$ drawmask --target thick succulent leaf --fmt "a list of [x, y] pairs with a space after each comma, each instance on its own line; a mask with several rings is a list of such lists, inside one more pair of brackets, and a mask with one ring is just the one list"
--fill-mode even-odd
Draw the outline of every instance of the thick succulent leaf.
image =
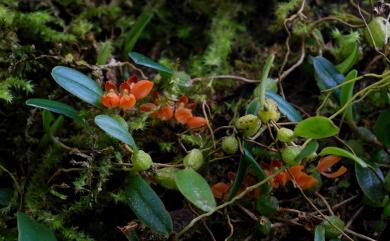
[[216, 203], [210, 187], [205, 179], [199, 174], [191, 168], [189, 168], [182, 170], [178, 171], [175, 178], [177, 186], [179, 190], [184, 196], [184, 197], [192, 203], [197, 207], [206, 212], [208, 212], [212, 210], [216, 207]]
[[[318, 56], [313, 58], [313, 64], [317, 81], [317, 83], [320, 88], [321, 89], [325, 89], [332, 88], [339, 84], [343, 82], [345, 78], [344, 77], [336, 68], [332, 63], [325, 58], [321, 56]], [[336, 93], [339, 93], [339, 90], [336, 90]]]
[[376, 204], [380, 204], [382, 203], [384, 199], [386, 194], [383, 183], [382, 183], [384, 179], [383, 175], [380, 169], [378, 168], [364, 168], [356, 163], [355, 164], [355, 172], [356, 178], [360, 187], [367, 198], [371, 201]]
[[352, 160], [359, 164], [361, 167], [366, 168], [368, 167], [368, 165], [365, 161], [353, 154], [348, 151], [341, 148], [335, 147], [325, 147], [319, 154], [320, 156], [327, 155], [335, 155], [347, 158]]
[[318, 142], [314, 140], [312, 140], [306, 145], [296, 157], [294, 161], [295, 163], [299, 163], [305, 158], [311, 155], [311, 154], [316, 152], [319, 146]]
[[146, 225], [150, 228], [157, 233], [165, 236], [165, 237], [169, 236], [173, 229], [173, 225], [172, 220], [169, 214], [164, 205], [158, 196], [148, 184], [138, 175], [131, 175], [125, 187], [125, 194], [129, 205], [132, 210], [137, 217], [139, 219]]
[[168, 74], [173, 74], [172, 70], [171, 70], [168, 68], [167, 67], [155, 62], [151, 59], [139, 53], [135, 52], [130, 52], [129, 55], [130, 58], [137, 64], [154, 69]]
[[52, 231], [45, 225], [39, 223], [29, 217], [23, 213], [18, 211], [17, 216], [18, 236], [18, 241], [55, 241], [57, 240]]
[[107, 115], [99, 115], [95, 117], [95, 121], [96, 125], [112, 137], [117, 139], [127, 144], [133, 148], [133, 149], [137, 150], [138, 148], [132, 136], [128, 131], [123, 123], [117, 119]]
[[78, 111], [77, 111], [72, 107], [64, 103], [57, 101], [45, 99], [33, 98], [34, 99], [29, 99], [26, 101], [26, 105], [50, 111], [56, 113], [64, 115], [72, 119], [76, 120], [80, 120], [81, 118], [79, 115]]
[[91, 104], [95, 106], [100, 107], [100, 102], [102, 94], [103, 96], [103, 91], [99, 85], [93, 80], [87, 76], [80, 72], [74, 69], [66, 67], [60, 66], [54, 67], [51, 74], [54, 79], [59, 85], [72, 94], [76, 96], [87, 103]]
[[313, 116], [315, 117], [310, 117], [304, 120], [299, 122], [296, 126], [294, 130], [294, 134], [297, 136], [307, 138], [318, 139], [330, 137], [338, 134], [339, 133], [339, 129], [329, 118], [321, 116]]

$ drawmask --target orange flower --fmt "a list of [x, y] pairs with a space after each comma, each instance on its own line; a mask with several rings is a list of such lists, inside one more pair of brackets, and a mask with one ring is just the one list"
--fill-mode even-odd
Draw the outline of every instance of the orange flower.
[[135, 105], [136, 101], [136, 99], [133, 94], [131, 94], [121, 95], [119, 107], [124, 111], [131, 109]]
[[330, 155], [328, 156], [322, 157], [318, 163], [316, 168], [320, 173], [322, 175], [329, 178], [336, 178], [346, 173], [348, 169], [344, 166], [342, 166], [336, 171], [332, 173], [329, 173], [328, 170], [342, 159], [341, 157], [332, 155]]
[[174, 110], [173, 111], [173, 107], [169, 105], [166, 105], [162, 107], [157, 111], [152, 114], [155, 117], [163, 121], [166, 121], [172, 119]]
[[120, 102], [120, 97], [114, 90], [110, 90], [108, 93], [104, 94], [101, 98], [101, 103], [106, 107], [110, 109], [114, 108], [118, 106]]
[[131, 92], [135, 97], [138, 100], [146, 97], [151, 91], [154, 85], [154, 83], [148, 80], [141, 80], [132, 85]]
[[186, 122], [187, 126], [191, 129], [199, 128], [203, 126], [207, 125], [207, 123], [208, 123], [206, 119], [202, 117], [193, 117], [191, 118]]
[[303, 173], [304, 166], [300, 165], [296, 165], [289, 168], [290, 179], [295, 181], [303, 190], [309, 189], [316, 185], [318, 182], [318, 180], [312, 176], [309, 175], [304, 172]]
[[153, 103], [144, 103], [146, 104], [142, 104], [140, 107], [140, 111], [143, 112], [150, 112], [154, 110], [157, 106]]
[[[268, 177], [280, 169], [284, 165], [279, 161], [274, 159], [272, 160], [271, 160], [270, 164], [263, 162], [260, 163], [261, 166], [265, 172]], [[289, 177], [287, 172], [285, 171], [281, 173], [280, 173], [270, 180], [270, 184], [272, 188], [278, 188], [280, 184], [281, 185], [285, 186], [289, 180]]]
[[192, 111], [190, 109], [183, 107], [178, 107], [175, 112], [175, 117], [176, 121], [177, 121], [182, 124], [186, 124], [188, 120], [192, 118]]
[[221, 199], [225, 199], [227, 194], [228, 194], [229, 190], [230, 190], [231, 184], [227, 184], [222, 182], [221, 182], [214, 184], [211, 188], [211, 190], [215, 198]]

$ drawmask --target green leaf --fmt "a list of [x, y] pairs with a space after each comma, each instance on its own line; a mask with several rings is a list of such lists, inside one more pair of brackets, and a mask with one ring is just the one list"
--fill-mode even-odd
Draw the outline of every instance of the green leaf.
[[151, 59], [139, 53], [135, 52], [130, 52], [129, 55], [130, 58], [137, 64], [154, 69], [171, 75], [174, 72], [168, 68], [167, 67], [155, 62]]
[[208, 212], [212, 210], [216, 207], [216, 203], [213, 195], [208, 183], [204, 178], [191, 168], [186, 168], [186, 169], [178, 171], [175, 178], [177, 186], [179, 190], [184, 196], [188, 200], [192, 203], [197, 207], [206, 212]]
[[145, 12], [137, 18], [137, 20], [130, 30], [126, 35], [124, 42], [124, 53], [125, 55], [132, 51], [140, 36], [147, 25], [150, 21], [153, 16], [153, 12]]
[[376, 135], [378, 139], [379, 140], [383, 143], [386, 148], [390, 148], [390, 109], [387, 109], [380, 114], [374, 126], [374, 130]]
[[238, 191], [242, 181], [244, 179], [246, 172], [247, 168], [249, 165], [249, 164], [244, 155], [241, 155], [239, 163], [239, 166], [235, 176], [234, 179], [233, 183], [229, 191], [228, 200], [230, 200], [235, 196]]
[[380, 169], [378, 168], [374, 168], [374, 170], [370, 168], [364, 168], [360, 165], [355, 164], [355, 172], [356, 178], [360, 187], [365, 195], [368, 199], [376, 204], [380, 204], [382, 203], [384, 199], [386, 194], [383, 183], [382, 182], [384, 178], [382, 173]]
[[26, 105], [50, 111], [56, 113], [64, 115], [72, 119], [77, 120], [81, 120], [81, 118], [79, 115], [78, 111], [77, 111], [72, 107], [68, 105], [58, 101], [43, 99], [33, 98], [35, 99], [28, 99], [25, 103], [27, 104]]
[[329, 118], [321, 116], [317, 116], [313, 117], [310, 117], [304, 120], [299, 122], [296, 126], [294, 130], [294, 134], [297, 136], [307, 138], [318, 139], [330, 137], [338, 134], [339, 133], [339, 129]]
[[295, 163], [299, 163], [305, 158], [309, 156], [313, 153], [316, 152], [319, 146], [318, 142], [313, 140], [306, 145], [296, 157], [294, 161]]
[[169, 214], [164, 205], [158, 196], [148, 184], [138, 175], [131, 175], [129, 178], [125, 188], [125, 194], [129, 205], [132, 210], [137, 217], [139, 219], [146, 225], [150, 228], [157, 233], [162, 235], [166, 237], [173, 231], [173, 227], [172, 220]]
[[99, 115], [95, 117], [95, 121], [96, 125], [112, 137], [117, 139], [127, 144], [133, 148], [133, 149], [137, 150], [138, 148], [132, 136], [125, 127], [122, 122], [121, 122], [114, 118], [107, 115]]
[[[321, 89], [325, 89], [332, 88], [339, 84], [343, 82], [345, 78], [344, 77], [341, 73], [339, 73], [335, 66], [329, 61], [325, 58], [321, 56], [318, 56], [313, 58], [313, 64], [317, 81], [318, 85]], [[336, 93], [340, 92], [336, 89]]]
[[[255, 174], [258, 178], [260, 182], [261, 181], [267, 178], [267, 176], [264, 171], [256, 160], [253, 156], [250, 151], [250, 147], [248, 143], [246, 142], [244, 142], [243, 147], [244, 151], [243, 156], [244, 154], [244, 160], [248, 162], [251, 166], [252, 167]], [[270, 189], [268, 182], [264, 184], [263, 184], [261, 188], [262, 188], [262, 193], [265, 194], [269, 193]]]
[[349, 56], [342, 62], [337, 65], [336, 68], [341, 74], [345, 74], [348, 71], [355, 65], [359, 58], [359, 44], [360, 43], [356, 42], [353, 44], [353, 48]]
[[76, 96], [87, 103], [91, 104], [97, 107], [101, 107], [100, 101], [102, 94], [103, 96], [103, 91], [97, 83], [93, 80], [87, 76], [80, 72], [71, 68], [60, 66], [54, 67], [51, 74], [54, 79], [59, 85], [72, 94]]
[[19, 235], [18, 236], [18, 241], [55, 241], [57, 240], [52, 231], [45, 225], [39, 223], [29, 217], [23, 213], [18, 211], [17, 216], [17, 223]]
[[335, 147], [325, 147], [319, 154], [320, 156], [327, 155], [335, 155], [347, 158], [352, 160], [359, 164], [361, 167], [366, 168], [368, 167], [368, 165], [365, 161], [353, 154], [348, 151], [341, 148]]
[[315, 229], [314, 240], [315, 241], [325, 241], [325, 227], [324, 229], [323, 225], [317, 225]]
[[[43, 111], [42, 112], [42, 122], [43, 128], [45, 132], [49, 132], [50, 128], [50, 125], [53, 120], [53, 116], [51, 112], [45, 110]], [[30, 100], [27, 100], [26, 103], [28, 106], [27, 102]]]
[[[352, 97], [353, 93], [353, 90], [355, 82], [351, 82], [351, 83], [346, 84], [341, 87], [340, 101], [340, 105], [341, 107], [345, 105]], [[351, 104], [350, 106], [345, 109], [345, 118], [347, 122], [352, 123], [354, 120], [353, 113], [353, 109]], [[351, 70], [347, 75], [345, 79], [345, 81], [353, 79], [357, 77], [357, 71], [355, 70]]]

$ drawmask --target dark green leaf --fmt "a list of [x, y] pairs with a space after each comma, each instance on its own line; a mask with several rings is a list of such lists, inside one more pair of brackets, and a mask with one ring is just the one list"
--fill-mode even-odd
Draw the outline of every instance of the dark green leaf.
[[154, 69], [168, 74], [172, 74], [174, 72], [168, 68], [167, 67], [155, 62], [149, 58], [139, 53], [135, 52], [130, 52], [129, 55], [130, 58], [137, 64]]
[[35, 99], [29, 99], [26, 101], [26, 105], [39, 108], [50, 111], [56, 113], [64, 115], [75, 120], [80, 120], [81, 118], [76, 110], [72, 107], [68, 105], [58, 101], [43, 99], [33, 98]]
[[384, 145], [386, 148], [390, 148], [390, 109], [387, 109], [380, 114], [374, 126], [374, 130], [377, 137]]
[[125, 127], [122, 122], [121, 122], [114, 118], [107, 115], [99, 115], [95, 117], [95, 121], [96, 125], [97, 125], [110, 136], [119, 140], [127, 144], [133, 148], [133, 149], [137, 150], [138, 148], [132, 136]]
[[278, 107], [281, 113], [285, 115], [290, 121], [294, 122], [298, 122], [302, 120], [302, 116], [300, 114], [292, 105], [277, 94], [267, 91], [266, 92], [266, 97], [273, 99], [278, 105]]
[[[313, 64], [316, 76], [317, 82], [320, 88], [321, 89], [325, 89], [332, 88], [339, 84], [343, 82], [345, 78], [344, 77], [341, 73], [339, 73], [335, 66], [329, 61], [325, 58], [321, 56], [318, 56], [313, 58]], [[340, 92], [337, 89], [336, 93]]]
[[57, 240], [52, 231], [46, 226], [37, 222], [21, 212], [17, 212], [17, 223], [19, 235], [18, 236], [18, 241], [55, 241]]
[[230, 200], [235, 196], [238, 191], [242, 181], [245, 176], [246, 171], [249, 164], [246, 160], [245, 156], [243, 155], [241, 155], [238, 169], [234, 178], [234, 180], [232, 185], [229, 191], [228, 200]]
[[71, 68], [60, 66], [53, 68], [51, 75], [57, 83], [66, 90], [72, 94], [76, 96], [87, 103], [91, 104], [95, 106], [99, 107], [100, 105], [101, 96], [103, 95], [103, 91], [97, 83], [93, 80], [87, 76], [80, 72]]
[[383, 175], [380, 169], [378, 168], [374, 168], [375, 172], [370, 168], [364, 168], [356, 163], [355, 166], [355, 170], [356, 178], [360, 187], [365, 195], [368, 199], [376, 204], [378, 204], [382, 203], [385, 197], [386, 192], [385, 194], [384, 185], [382, 184], [383, 178], [384, 180]]
[[[42, 112], [42, 120], [43, 128], [45, 132], [49, 132], [50, 130], [50, 125], [53, 120], [53, 116], [51, 112], [45, 110], [43, 111]], [[27, 101], [28, 101], [27, 99], [26, 103], [27, 105]]]
[[[351, 82], [351, 83], [346, 84], [341, 87], [340, 101], [340, 105], [341, 107], [345, 105], [351, 98], [353, 94], [353, 90], [355, 82]], [[349, 107], [345, 109], [344, 114], [345, 112], [345, 117], [346, 121], [350, 123], [354, 121], [352, 104]], [[357, 77], [357, 71], [355, 70], [353, 70], [349, 72], [346, 77], [345, 80], [346, 81], [353, 79]]]
[[317, 225], [315, 229], [314, 240], [315, 241], [325, 241], [325, 227], [324, 229], [323, 225]]
[[335, 147], [325, 147], [319, 154], [320, 156], [327, 155], [335, 155], [347, 158], [353, 160], [357, 163], [364, 168], [367, 168], [368, 166], [368, 165], [365, 161], [353, 154], [348, 151], [341, 148]]
[[353, 43], [353, 48], [349, 56], [342, 62], [336, 66], [336, 68], [341, 74], [345, 74], [348, 71], [356, 64], [359, 59], [359, 44], [360, 43], [357, 42]]
[[204, 178], [191, 168], [186, 168], [188, 169], [181, 170], [176, 173], [176, 178], [175, 178], [177, 186], [179, 190], [184, 196], [188, 200], [192, 203], [197, 207], [206, 212], [208, 212], [212, 210], [216, 207], [216, 203], [213, 195], [208, 183]]
[[129, 206], [137, 217], [139, 219], [146, 225], [154, 231], [166, 237], [172, 232], [173, 228], [172, 220], [169, 214], [164, 205], [158, 196], [148, 184], [138, 175], [131, 175], [129, 179], [125, 188], [125, 194], [127, 198]]
[[294, 130], [294, 134], [297, 136], [307, 138], [318, 139], [330, 137], [338, 134], [339, 132], [339, 128], [328, 118], [321, 116], [317, 116], [313, 117], [310, 117], [304, 120], [299, 122], [296, 126]]
[[295, 163], [299, 163], [305, 158], [309, 156], [313, 153], [316, 152], [319, 146], [318, 142], [313, 140], [309, 142], [296, 157], [294, 161]]
[[153, 12], [146, 12], [141, 15], [140, 15], [135, 23], [132, 27], [130, 31], [126, 35], [124, 42], [124, 53], [125, 55], [132, 51], [140, 36], [147, 25], [150, 21], [153, 15]]

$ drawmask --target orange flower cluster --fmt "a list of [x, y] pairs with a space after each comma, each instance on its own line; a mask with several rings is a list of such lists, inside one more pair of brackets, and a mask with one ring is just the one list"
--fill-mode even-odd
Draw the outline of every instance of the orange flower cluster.
[[[233, 181], [235, 177], [235, 173], [233, 172], [228, 172], [228, 178], [230, 182], [231, 183], [227, 183], [221, 182], [217, 183], [212, 186], [211, 185], [211, 190], [215, 198], [222, 199], [226, 199], [230, 189]], [[239, 188], [238, 193], [240, 193], [246, 189], [249, 186], [253, 185], [257, 183], [257, 181], [255, 177], [251, 175], [246, 175], [243, 180]], [[249, 198], [257, 198], [261, 193], [261, 189], [256, 189], [247, 194]]]
[[127, 80], [122, 83], [119, 88], [120, 92], [118, 93], [116, 84], [111, 81], [107, 81], [104, 86], [105, 92], [101, 99], [101, 103], [106, 107], [111, 109], [119, 107], [124, 111], [128, 110], [135, 106], [137, 100], [144, 98], [150, 93], [154, 85], [153, 81], [145, 80], [138, 80], [136, 76], [133, 75]]
[[140, 106], [140, 110], [144, 112], [153, 112], [152, 116], [161, 120], [166, 121], [170, 120], [174, 117], [176, 121], [182, 124], [186, 124], [190, 129], [198, 128], [207, 125], [207, 121], [204, 117], [194, 116], [192, 112], [195, 107], [195, 102], [189, 102], [188, 96], [182, 96], [175, 102], [170, 102], [159, 107], [159, 95], [160, 94], [156, 93], [153, 98], [152, 103], [147, 103]]

